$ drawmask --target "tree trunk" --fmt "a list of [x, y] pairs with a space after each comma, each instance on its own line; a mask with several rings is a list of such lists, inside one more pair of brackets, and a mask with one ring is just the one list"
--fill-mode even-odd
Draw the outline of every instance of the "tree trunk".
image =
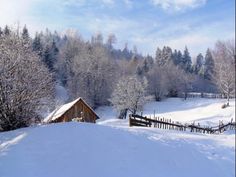
[[227, 106], [229, 106], [229, 101], [230, 97], [228, 92], [227, 97]]
[[126, 119], [128, 109], [124, 109], [120, 111], [118, 118], [121, 119]]
[[187, 92], [185, 92], [184, 95], [184, 100], [188, 99], [187, 98]]

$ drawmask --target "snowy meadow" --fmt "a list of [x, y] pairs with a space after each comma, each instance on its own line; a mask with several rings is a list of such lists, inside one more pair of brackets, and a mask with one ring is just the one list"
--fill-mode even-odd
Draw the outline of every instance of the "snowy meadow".
[[[164, 130], [156, 128], [128, 127], [128, 119], [116, 119], [118, 113], [111, 107], [105, 107], [99, 107], [96, 111], [101, 118], [96, 124], [82, 123], [74, 122], [43, 125], [30, 128], [26, 128], [0, 134], [0, 161], [1, 177], [8, 177], [22, 176], [27, 177], [49, 177], [53, 176], [62, 177], [68, 176], [73, 177], [81, 176], [86, 177], [108, 177], [112, 176], [117, 177], [131, 177], [129, 176], [141, 177], [145, 176], [152, 177], [175, 176], [193, 177], [198, 176], [235, 177], [235, 131], [227, 131], [222, 134], [208, 134], [174, 131], [176, 130]], [[219, 119], [228, 122], [235, 114], [235, 99], [230, 102], [231, 106], [225, 109], [220, 108], [224, 100], [212, 99], [190, 99], [185, 101], [178, 98], [173, 98], [158, 102], [153, 102], [147, 103], [144, 107], [144, 114], [148, 115], [152, 114], [152, 110], [156, 109], [156, 114], [167, 117], [170, 116], [175, 120], [188, 122], [195, 121], [204, 124], [214, 124]], [[90, 170], [91, 162], [93, 170]]]

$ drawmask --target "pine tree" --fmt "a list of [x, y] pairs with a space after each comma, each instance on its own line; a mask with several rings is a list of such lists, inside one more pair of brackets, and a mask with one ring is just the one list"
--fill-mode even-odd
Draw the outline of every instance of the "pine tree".
[[146, 56], [148, 57], [144, 58], [141, 68], [142, 73], [148, 73], [150, 69], [151, 69], [153, 64], [153, 60], [151, 56]]
[[156, 62], [160, 67], [162, 63], [161, 64], [162, 56], [162, 52], [160, 48], [158, 47], [156, 51], [156, 55], [155, 58]]
[[7, 35], [6, 36], [10, 34], [11, 31], [10, 30], [8, 26], [6, 25], [3, 32], [5, 34], [3, 35]]
[[172, 55], [172, 59], [174, 64], [177, 65], [178, 63], [178, 53], [176, 49], [175, 49]]
[[43, 57], [43, 62], [46, 64], [50, 71], [53, 71], [54, 69], [54, 65], [57, 59], [57, 55], [59, 51], [54, 40], [53, 41], [51, 45], [46, 45], [46, 46]]
[[184, 53], [182, 59], [182, 63], [181, 64], [183, 69], [187, 72], [191, 72], [191, 64], [192, 66], [191, 56], [190, 55], [187, 47], [185, 47]]
[[181, 51], [179, 50], [177, 54], [177, 58], [176, 65], [179, 65], [181, 63], [183, 56]]
[[22, 38], [25, 40], [29, 40], [29, 33], [27, 28], [26, 25], [25, 25], [22, 32]]
[[194, 73], [196, 74], [200, 74], [200, 71], [202, 71], [203, 64], [204, 60], [203, 56], [201, 53], [197, 56], [196, 61], [196, 63], [194, 67]]
[[40, 35], [37, 33], [36, 34], [36, 35], [33, 41], [32, 45], [33, 51], [35, 51], [41, 58], [43, 55], [43, 44], [42, 44]]
[[162, 62], [164, 65], [168, 63], [172, 60], [172, 49], [170, 47], [166, 46], [165, 46], [162, 51]]
[[159, 48], [157, 48], [156, 53], [156, 58], [155, 56], [156, 61], [159, 66], [163, 66], [170, 62], [172, 59], [172, 49], [170, 47], [166, 46], [164, 46], [162, 50]]
[[131, 52], [129, 51], [128, 47], [128, 43], [125, 43], [125, 46], [123, 50], [122, 49], [122, 54], [125, 59], [130, 60], [133, 56]]
[[208, 80], [212, 80], [212, 78], [214, 74], [214, 70], [215, 64], [213, 58], [213, 57], [209, 48], [208, 48], [206, 52], [205, 59], [205, 67], [204, 67], [205, 69], [204, 74], [204, 78]]
[[3, 32], [0, 26], [0, 38], [2, 36]]

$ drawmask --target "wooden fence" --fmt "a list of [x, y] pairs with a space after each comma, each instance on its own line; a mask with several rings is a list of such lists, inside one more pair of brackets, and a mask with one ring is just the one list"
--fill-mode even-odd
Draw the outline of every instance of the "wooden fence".
[[236, 128], [236, 122], [233, 122], [233, 119], [230, 120], [232, 121], [226, 124], [223, 124], [223, 121], [219, 121], [219, 125], [214, 127], [205, 126], [201, 126], [198, 122], [198, 124], [193, 123], [189, 124], [183, 124], [179, 122], [175, 122], [170, 119], [155, 117], [153, 119], [141, 116], [140, 115], [130, 114], [129, 117], [129, 125], [130, 127], [135, 126], [149, 127], [153, 127], [163, 129], [168, 129], [172, 130], [185, 131], [189, 130], [191, 132], [207, 133], [211, 134], [216, 133], [221, 133], [225, 131], [226, 130], [235, 130]]
[[[227, 98], [226, 95], [225, 95], [218, 93], [211, 93], [201, 92], [203, 93], [197, 92], [188, 92], [186, 96], [188, 97], [186, 98], [206, 98], [221, 99], [225, 99]], [[180, 95], [179, 96], [183, 98], [185, 97], [185, 93], [180, 93]], [[235, 98], [236, 97], [231, 95], [230, 98], [231, 99]]]

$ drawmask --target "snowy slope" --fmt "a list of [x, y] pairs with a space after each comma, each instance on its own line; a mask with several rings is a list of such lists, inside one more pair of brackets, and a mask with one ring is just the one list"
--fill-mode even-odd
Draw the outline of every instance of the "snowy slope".
[[[115, 119], [116, 111], [110, 107], [101, 107], [96, 111], [102, 119], [96, 124], [80, 123], [73, 122], [45, 125], [32, 128], [27, 128], [9, 132], [0, 133], [0, 177], [109, 177], [199, 177], [235, 177], [235, 132], [231, 131], [220, 135], [207, 135], [198, 133], [182, 132], [171, 130], [162, 130], [155, 128], [128, 127], [128, 121]], [[148, 103], [144, 108], [144, 115], [151, 115], [154, 108], [160, 117], [170, 115], [172, 119], [184, 121], [188, 121], [197, 120], [203, 123], [216, 123], [219, 118], [228, 121], [236, 114], [233, 106], [222, 110], [221, 107], [223, 100], [205, 99], [189, 100], [185, 103], [180, 99], [169, 99], [162, 102], [156, 102]], [[231, 106], [235, 104], [233, 99]]]
[[211, 136], [209, 135], [193, 135], [186, 133], [179, 133], [172, 131], [167, 131], [143, 128], [119, 129], [106, 126], [91, 124], [70, 122], [72, 123], [63, 123], [32, 128], [28, 128], [0, 134], [0, 161], [1, 177], [99, 177], [174, 177], [178, 176], [185, 177], [207, 177], [211, 176], [218, 177], [234, 177], [234, 153], [235, 147], [233, 142], [234, 135]]
[[[235, 100], [230, 100], [230, 107], [223, 109], [220, 107], [225, 103], [225, 99], [214, 99], [196, 98], [192, 98], [185, 100], [178, 98], [170, 98], [159, 102], [153, 102], [147, 103], [144, 107], [143, 115], [149, 117], [153, 117], [155, 112], [155, 116], [162, 117], [176, 121], [185, 122], [191, 122], [195, 121], [205, 125], [214, 125], [219, 123], [219, 120], [223, 120], [226, 124], [233, 118], [235, 121]], [[106, 124], [110, 125], [110, 122], [117, 122], [117, 112], [111, 107], [105, 106], [97, 109], [96, 112], [102, 119], [98, 121], [102, 124]]]

